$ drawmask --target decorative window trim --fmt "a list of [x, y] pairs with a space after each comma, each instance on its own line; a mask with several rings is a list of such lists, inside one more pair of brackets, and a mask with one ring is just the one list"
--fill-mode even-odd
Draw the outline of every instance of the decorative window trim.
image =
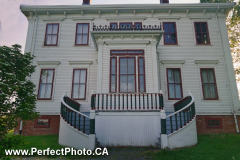
[[210, 15], [205, 15], [201, 16], [197, 15], [191, 15], [190, 14], [189, 19], [211, 19], [213, 17]]
[[[59, 23], [47, 23], [46, 26], [45, 33], [44, 46], [58, 46], [59, 30], [60, 27]], [[56, 25], [57, 24], [58, 25], [58, 29], [57, 34], [56, 44], [54, 45], [47, 45], [46, 43], [47, 29], [48, 25]]]
[[158, 16], [159, 21], [160, 20], [163, 19], [174, 19], [178, 20], [182, 17], [178, 16]]
[[74, 21], [79, 20], [91, 20], [91, 21], [95, 19], [94, 17], [72, 17], [73, 22]]
[[62, 17], [64, 18], [42, 18], [43, 21], [62, 21], [66, 18]]
[[[205, 118], [206, 124], [206, 128], [217, 129], [222, 129], [223, 128], [222, 123], [222, 119], [220, 118]], [[210, 120], [219, 120], [219, 126], [209, 126], [208, 120], [209, 121]]]
[[[39, 118], [35, 119], [34, 126], [36, 128], [50, 128], [50, 126], [51, 118], [49, 117], [43, 117]], [[38, 119], [48, 119], [48, 125], [37, 125], [37, 123]]]
[[[217, 84], [215, 70], [214, 68], [200, 68], [200, 72], [201, 84], [202, 90], [203, 100], [219, 100], [218, 89], [217, 88]], [[214, 82], [215, 86], [216, 98], [205, 98], [203, 86], [202, 73], [202, 69], [212, 69], [213, 70]]]
[[194, 63], [197, 64], [218, 64], [219, 62], [219, 60], [195, 60]]
[[[52, 68], [41, 68], [40, 76], [38, 90], [37, 100], [52, 100], [53, 88], [54, 84], [55, 72], [55, 67], [54, 69]], [[39, 98], [40, 87], [42, 75], [42, 70], [53, 70], [53, 72], [52, 85], [50, 98]]]
[[60, 63], [60, 61], [36, 61], [38, 65], [59, 65]]
[[[167, 84], [168, 98], [168, 100], [181, 100], [183, 97], [183, 92], [182, 81], [181, 68], [166, 68], [166, 72]], [[181, 93], [181, 97], [179, 98], [170, 98], [169, 93], [169, 89], [168, 74], [168, 69], [179, 69], [180, 81]]]
[[[76, 28], [75, 37], [75, 46], [88, 46], [89, 44], [89, 39], [90, 27], [90, 23], [76, 23]], [[78, 44], [76, 43], [77, 41], [77, 33], [78, 29], [77, 31], [78, 27], [79, 24], [88, 24], [88, 33], [87, 40], [87, 44]]]
[[185, 60], [161, 60], [161, 63], [164, 64], [184, 64], [185, 62]]
[[[75, 68], [74, 70], [73, 68], [72, 81], [72, 85], [71, 94], [71, 98], [74, 100], [86, 100], [87, 85], [88, 84], [87, 77], [88, 73], [88, 69], [86, 68]], [[84, 98], [73, 98], [73, 92], [74, 78], [74, 71], [77, 70], [86, 70], [85, 81], [85, 87]]]
[[91, 60], [87, 61], [68, 61], [70, 65], [90, 65], [94, 62], [93, 61], [89, 61]]
[[[164, 23], [174, 23], [175, 24], [175, 28], [176, 32], [175, 30], [176, 38], [176, 43], [165, 43], [165, 34], [166, 32], [164, 32], [163, 39], [164, 45], [178, 45], [178, 40], [177, 29], [176, 22], [162, 22], [163, 28], [164, 31]], [[175, 33], [173, 32], [167, 32], [169, 33]]]
[[125, 19], [132, 20], [136, 20], [136, 19], [140, 20], [144, 20], [148, 17], [144, 16], [121, 16], [117, 17], [118, 16], [114, 17], [105, 17], [106, 20], [127, 20]]
[[[140, 50], [136, 50], [132, 49], [130, 50], [111, 50], [110, 53], [111, 56], [115, 55], [116, 56], [121, 56], [134, 55], [144, 55], [144, 50], [138, 49]], [[115, 51], [127, 51], [125, 52], [134, 51], [142, 51], [142, 53], [123, 53], [125, 54], [117, 53], [111, 53]]]
[[[194, 21], [194, 27], [195, 35], [196, 45], [209, 45], [207, 46], [211, 45], [210, 36], [209, 31], [208, 22], [204, 21], [205, 22], [200, 21], [196, 21], [195, 23]], [[197, 36], [196, 27], [196, 23], [206, 23], [207, 31], [208, 39], [209, 43], [198, 43], [197, 40]]]

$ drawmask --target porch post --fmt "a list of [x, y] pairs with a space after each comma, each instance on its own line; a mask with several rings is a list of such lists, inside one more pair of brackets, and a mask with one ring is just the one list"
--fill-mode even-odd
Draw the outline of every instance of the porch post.
[[91, 110], [90, 113], [90, 126], [89, 141], [89, 148], [90, 150], [94, 150], [95, 148], [96, 139], [95, 130], [95, 110]]
[[97, 93], [102, 93], [102, 68], [103, 52], [103, 46], [104, 42], [102, 41], [97, 41], [98, 45], [98, 68], [97, 83]]
[[166, 115], [165, 110], [161, 110], [160, 114], [161, 118], [161, 149], [166, 149], [168, 146], [168, 140], [166, 126]]
[[154, 90], [155, 93], [158, 93], [159, 89], [158, 79], [158, 75], [157, 60], [156, 47], [157, 41], [155, 40], [151, 40], [153, 41], [150, 41], [152, 49], [152, 60], [153, 74]]

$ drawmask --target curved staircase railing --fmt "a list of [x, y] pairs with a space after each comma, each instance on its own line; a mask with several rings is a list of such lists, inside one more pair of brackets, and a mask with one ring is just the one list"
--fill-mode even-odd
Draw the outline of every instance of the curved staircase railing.
[[95, 117], [95, 113], [92, 114], [92, 116], [90, 112], [90, 116], [80, 112], [80, 104], [72, 99], [65, 95], [64, 94], [61, 98], [60, 122], [59, 139], [59, 144], [60, 144], [80, 149], [81, 148], [85, 148], [94, 149], [95, 147]]
[[[175, 134], [188, 127], [186, 126], [190, 125], [193, 120], [195, 120], [196, 115], [194, 99], [193, 95], [192, 95], [189, 90], [189, 96], [187, 96], [180, 100], [174, 104], [175, 112], [167, 116], [164, 111], [165, 116], [162, 116], [161, 123], [161, 135], [166, 135], [168, 136], [166, 137], [171, 137], [171, 135]], [[167, 143], [165, 142], [167, 141], [163, 142], [165, 140], [161, 141], [161, 143], [162, 148], [164, 148], [169, 147], [167, 146], [162, 143]], [[161, 137], [162, 140], [162, 136]]]

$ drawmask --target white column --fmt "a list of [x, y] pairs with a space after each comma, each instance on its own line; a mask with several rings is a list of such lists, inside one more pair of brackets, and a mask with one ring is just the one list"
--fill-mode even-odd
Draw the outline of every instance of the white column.
[[105, 42], [101, 41], [96, 42], [98, 43], [98, 69], [97, 84], [97, 93], [101, 93], [102, 91], [102, 69], [103, 53], [103, 43]]
[[153, 89], [154, 87], [154, 92], [157, 93], [158, 93], [159, 90], [158, 77], [157, 61], [156, 46], [157, 42], [155, 39], [154, 41], [150, 41], [152, 48], [152, 59], [153, 75], [153, 82], [154, 86]]
[[234, 72], [232, 59], [230, 47], [228, 38], [228, 34], [226, 26], [225, 18], [219, 18], [219, 21], [220, 31], [223, 43], [223, 49], [225, 56], [226, 65], [227, 71], [227, 76], [229, 80], [229, 82], [231, 94], [230, 97], [231, 95], [233, 102], [235, 112], [236, 111], [240, 108], [239, 103], [239, 97], [236, 83], [235, 76], [235, 72]]
[[38, 20], [32, 19], [28, 19], [28, 29], [26, 41], [25, 47], [25, 51], [24, 51], [25, 53], [29, 52], [33, 52], [32, 48], [33, 50], [32, 46], [34, 42], [34, 38], [36, 35], [36, 25], [34, 24], [38, 23], [36, 21]]

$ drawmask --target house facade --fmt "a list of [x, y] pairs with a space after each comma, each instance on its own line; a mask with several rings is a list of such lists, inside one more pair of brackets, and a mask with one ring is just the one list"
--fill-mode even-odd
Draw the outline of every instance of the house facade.
[[[30, 78], [36, 85], [37, 102], [36, 107], [41, 116], [33, 122], [28, 122], [22, 129], [22, 133], [26, 135], [51, 134], [59, 134], [60, 139], [67, 139], [63, 136], [70, 135], [76, 138], [79, 133], [72, 132], [63, 125], [82, 131], [81, 125], [83, 120], [84, 134], [94, 132], [94, 135], [103, 146], [117, 146], [122, 145], [145, 146], [154, 145], [161, 133], [161, 143], [164, 144], [163, 124], [162, 119], [168, 115], [166, 124], [169, 128], [170, 133], [180, 132], [177, 137], [192, 134], [194, 143], [197, 143], [196, 134], [221, 133], [237, 133], [240, 122], [239, 100], [225, 21], [226, 16], [233, 7], [235, 3], [191, 4], [175, 4], [161, 3], [159, 4], [106, 5], [43, 6], [27, 6], [23, 5], [19, 8], [29, 21], [25, 52], [31, 52], [35, 57], [32, 64], [37, 66], [35, 72]], [[92, 119], [94, 119], [94, 130], [91, 130]], [[186, 105], [176, 109], [183, 101]], [[77, 106], [72, 111], [68, 106]], [[177, 142], [173, 139], [165, 143]], [[189, 125], [184, 124], [185, 117]], [[66, 141], [59, 144], [68, 145]], [[80, 148], [77, 143], [74, 147]], [[86, 118], [81, 120], [81, 115]], [[186, 109], [189, 103], [190, 109]]]

